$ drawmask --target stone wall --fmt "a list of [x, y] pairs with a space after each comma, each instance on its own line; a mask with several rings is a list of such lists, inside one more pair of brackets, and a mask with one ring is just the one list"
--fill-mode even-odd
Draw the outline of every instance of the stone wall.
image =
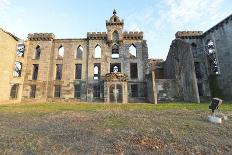
[[197, 82], [194, 65], [194, 61], [191, 49], [189, 44], [180, 39], [174, 39], [172, 43], [166, 60], [165, 63], [165, 73], [168, 79], [176, 79], [177, 85], [178, 89], [179, 87], [178, 94], [182, 95], [184, 101], [195, 102], [200, 102], [197, 84]]
[[203, 41], [206, 46], [208, 41], [208, 40], [212, 40], [215, 44], [216, 52], [220, 74], [216, 76], [218, 84], [220, 91], [222, 94], [222, 98], [225, 100], [232, 100], [232, 50], [232, 28], [231, 30], [232, 24], [232, 14], [225, 19], [204, 33], [203, 37]]
[[[10, 97], [10, 93], [11, 87], [14, 83], [19, 83], [19, 93], [20, 93], [22, 85], [21, 80], [20, 78], [16, 79], [15, 78], [13, 82], [13, 72], [16, 58], [16, 54], [17, 46], [18, 39], [13, 36], [9, 33], [0, 28], [0, 59], [1, 57], [0, 66], [0, 102], [5, 103], [3, 102], [9, 101]], [[20, 100], [20, 95], [18, 95], [18, 100]]]

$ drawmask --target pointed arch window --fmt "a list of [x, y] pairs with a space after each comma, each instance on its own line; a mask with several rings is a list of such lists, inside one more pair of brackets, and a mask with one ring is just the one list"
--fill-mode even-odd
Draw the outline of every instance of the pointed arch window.
[[137, 56], [137, 50], [135, 45], [133, 43], [129, 48], [130, 59], [131, 58], [136, 58]]
[[61, 45], [58, 49], [58, 59], [62, 59], [64, 55], [64, 47]]
[[94, 80], [96, 80], [100, 79], [101, 71], [101, 64], [99, 63], [94, 63]]
[[83, 50], [84, 49], [80, 46], [77, 48], [76, 59], [78, 59], [82, 60]]
[[10, 98], [12, 99], [16, 99], [18, 94], [18, 92], [19, 84], [13, 84], [10, 91]]
[[37, 45], [35, 51], [35, 59], [40, 59], [41, 50], [39, 45]]
[[94, 53], [94, 58], [101, 58], [101, 48], [98, 44], [95, 48]]
[[112, 46], [112, 58], [119, 58], [119, 46], [115, 44]]
[[119, 39], [119, 35], [117, 31], [114, 31], [112, 35], [113, 39], [113, 41], [117, 42]]
[[22, 63], [18, 61], [16, 61], [15, 64], [15, 66], [13, 74], [14, 77], [21, 77], [22, 67]]

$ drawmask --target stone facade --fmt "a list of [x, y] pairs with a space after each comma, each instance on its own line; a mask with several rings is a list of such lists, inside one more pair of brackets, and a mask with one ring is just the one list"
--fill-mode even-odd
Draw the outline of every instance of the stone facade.
[[[196, 77], [197, 81], [198, 93], [202, 101], [211, 97], [218, 97], [227, 100], [232, 101], [232, 79], [231, 81], [232, 73], [232, 58], [231, 60], [232, 52], [232, 28], [232, 14], [205, 32], [199, 31], [180, 31], [176, 33], [176, 40], [172, 41], [180, 40], [188, 44], [188, 47], [181, 47], [181, 44], [174, 47], [172, 42], [166, 62], [166, 70], [170, 70], [166, 73], [170, 73], [174, 75], [174, 79], [179, 76], [178, 73], [174, 73], [171, 69], [173, 66], [169, 64], [170, 58], [173, 54], [174, 48], [180, 48], [179, 53], [185, 53], [186, 50], [190, 48], [194, 59], [181, 65], [174, 66], [181, 69], [182, 68], [190, 63], [194, 63], [194, 70]], [[189, 77], [189, 80], [194, 79], [194, 75]], [[186, 85], [180, 85], [179, 88], [184, 88]], [[180, 61], [184, 59], [184, 55], [180, 57]]]
[[[9, 63], [12, 65], [6, 69], [8, 73], [7, 81], [4, 85], [8, 87], [3, 92], [10, 92], [10, 83], [19, 84], [22, 91], [15, 99], [22, 101], [58, 101], [62, 100], [96, 102], [120, 102], [124, 103], [131, 102], [143, 102], [147, 101], [147, 86], [145, 76], [148, 72], [148, 50], [146, 42], [143, 38], [143, 32], [127, 32], [123, 31], [124, 21], [119, 19], [115, 10], [111, 19], [106, 21], [106, 26], [107, 32], [88, 32], [86, 38], [74, 39], [56, 39], [53, 33], [36, 33], [28, 35], [28, 40], [24, 42], [24, 56], [16, 56], [16, 49], [17, 41], [12, 40], [12, 45], [5, 44], [0, 48], [6, 48], [3, 46], [12, 47], [11, 51], [3, 51], [11, 54]], [[13, 65], [16, 58], [21, 60], [22, 64], [21, 76], [17, 77], [12, 77]], [[113, 82], [105, 79], [105, 76], [110, 73], [114, 74], [122, 73], [129, 78], [125, 81], [118, 80]], [[111, 95], [112, 91], [116, 95], [122, 95], [122, 99], [118, 100], [114, 97], [106, 98]], [[9, 100], [9, 95], [4, 98]]]

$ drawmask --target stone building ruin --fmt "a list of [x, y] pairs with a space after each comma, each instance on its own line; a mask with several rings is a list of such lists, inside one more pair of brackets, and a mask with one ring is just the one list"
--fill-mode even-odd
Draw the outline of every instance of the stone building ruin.
[[[1, 62], [0, 69], [7, 71], [7, 77], [0, 76], [1, 86], [0, 91], [6, 95], [0, 97], [0, 100], [5, 101], [9, 100], [14, 101], [59, 101], [102, 102], [115, 102], [119, 103], [136, 102], [147, 102], [147, 87], [145, 77], [148, 71], [148, 50], [146, 42], [143, 38], [143, 32], [127, 32], [123, 30], [125, 22], [118, 17], [116, 11], [114, 11], [112, 17], [106, 21], [106, 32], [88, 32], [86, 38], [68, 39], [57, 39], [53, 33], [38, 33], [28, 34], [28, 38], [26, 41], [20, 40], [9, 33], [1, 32], [1, 36], [7, 36], [1, 42], [1, 59], [4, 53], [8, 60]], [[2, 45], [5, 40], [9, 40], [9, 44]], [[3, 82], [5, 77], [8, 81]], [[7, 68], [4, 66], [10, 66]]]
[[175, 35], [176, 38], [171, 43], [169, 52], [165, 61], [161, 59], [148, 59], [148, 48], [146, 42], [143, 37], [143, 32], [124, 32], [124, 21], [118, 17], [115, 10], [110, 19], [106, 21], [106, 32], [87, 32], [86, 38], [66, 39], [55, 38], [54, 33], [38, 33], [28, 34], [27, 40], [23, 40], [0, 28], [0, 103], [32, 101], [35, 102], [51, 101], [104, 102], [110, 103], [149, 102], [153, 103], [167, 101], [202, 102], [208, 100], [212, 97], [218, 97], [230, 101], [232, 100], [232, 31], [232, 14], [205, 32], [199, 31], [178, 31]]

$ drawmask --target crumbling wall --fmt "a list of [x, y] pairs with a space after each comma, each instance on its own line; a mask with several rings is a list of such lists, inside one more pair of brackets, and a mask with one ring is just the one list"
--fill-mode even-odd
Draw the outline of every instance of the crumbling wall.
[[180, 93], [182, 97], [183, 96], [184, 101], [195, 102], [200, 102], [197, 84], [197, 80], [196, 78], [194, 65], [194, 61], [190, 46], [189, 44], [185, 42], [180, 39], [176, 39], [172, 42], [165, 64], [165, 73], [168, 79], [176, 79], [177, 85], [179, 89], [179, 95]]
[[[232, 24], [232, 14], [225, 19], [204, 33], [203, 41], [206, 47], [209, 40], [211, 40], [214, 42], [215, 46], [215, 50], [217, 57], [217, 61], [219, 70], [219, 74], [215, 75], [216, 81], [210, 81], [212, 85], [217, 85], [218, 85], [220, 92], [221, 96], [224, 100], [228, 100], [231, 101], [232, 99], [232, 28], [231, 30]], [[211, 90], [212, 88], [212, 86], [211, 85]], [[214, 91], [213, 89], [211, 92]]]
[[177, 84], [175, 79], [157, 79], [154, 81], [156, 81], [157, 97], [159, 102], [168, 101], [178, 101], [182, 100], [182, 97], [178, 90]]

